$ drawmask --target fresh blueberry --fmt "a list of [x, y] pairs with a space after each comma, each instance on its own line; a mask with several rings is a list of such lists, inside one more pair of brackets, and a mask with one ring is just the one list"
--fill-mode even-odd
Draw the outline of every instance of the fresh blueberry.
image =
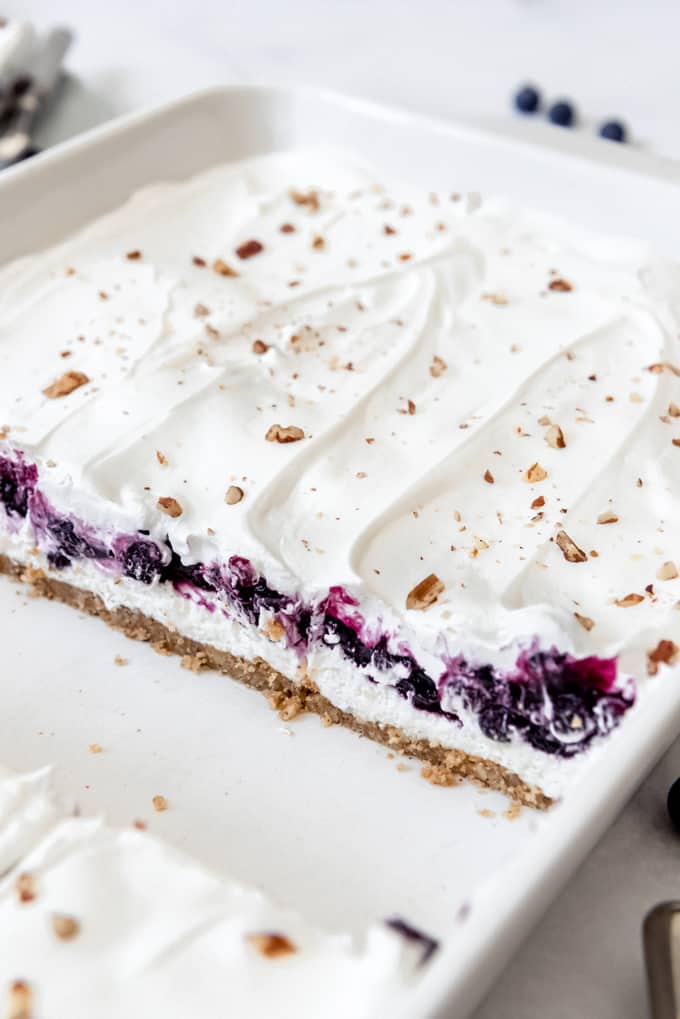
[[527, 114], [536, 112], [540, 104], [540, 93], [535, 87], [528, 85], [521, 88], [515, 93], [514, 100], [515, 107], [519, 112]]
[[614, 121], [608, 121], [602, 124], [599, 130], [600, 137], [616, 142], [622, 143], [626, 143], [626, 130], [625, 126], [622, 122], [613, 120]]
[[122, 555], [121, 564], [125, 575], [144, 584], [151, 584], [160, 575], [162, 567], [162, 558], [161, 551], [154, 542], [142, 540], [136, 540], [129, 544]]
[[667, 808], [670, 819], [675, 829], [680, 833], [680, 777], [671, 785], [667, 798]]
[[575, 117], [575, 113], [573, 105], [566, 101], [562, 100], [556, 102], [551, 105], [548, 111], [548, 118], [554, 124], [565, 127], [570, 127], [574, 123]]

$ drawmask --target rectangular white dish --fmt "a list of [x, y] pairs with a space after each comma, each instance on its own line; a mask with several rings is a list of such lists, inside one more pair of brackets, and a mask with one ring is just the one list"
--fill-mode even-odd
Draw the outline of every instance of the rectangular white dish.
[[[583, 783], [547, 818], [525, 814], [512, 824], [479, 816], [480, 808], [503, 811], [503, 799], [469, 788], [433, 789], [418, 779], [416, 766], [399, 775], [383, 750], [338, 729], [323, 733], [314, 718], [295, 723], [293, 738], [259, 698], [216, 675], [191, 677], [169, 659], [161, 659], [61, 607], [19, 601], [10, 583], [1, 583], [0, 602], [5, 618], [2, 707], [8, 730], [2, 741], [2, 762], [19, 769], [56, 761], [63, 790], [77, 796], [85, 810], [104, 808], [113, 821], [124, 824], [145, 813], [151, 796], [162, 791], [174, 806], [153, 829], [218, 868], [259, 884], [327, 927], [359, 930], [376, 917], [400, 914], [445, 942], [403, 1013], [410, 1016], [464, 1014], [480, 996], [512, 949], [671, 739], [680, 717], [680, 692], [668, 682], [657, 685], [626, 726], [609, 741]], [[378, 167], [399, 172], [420, 186], [500, 192], [599, 229], [644, 237], [665, 253], [678, 255], [666, 227], [680, 207], [675, 170], [633, 152], [557, 137], [549, 148], [542, 133], [503, 137], [464, 126], [456, 127], [329, 96], [268, 89], [224, 89], [202, 94], [104, 127], [0, 179], [0, 261], [51, 243], [155, 180], [183, 178], [214, 163], [298, 145], [328, 142], [359, 152]], [[92, 759], [86, 752], [89, 742], [102, 743], [107, 752]], [[131, 660], [124, 670], [112, 664], [116, 653]], [[35, 632], [50, 637], [35, 649]]]

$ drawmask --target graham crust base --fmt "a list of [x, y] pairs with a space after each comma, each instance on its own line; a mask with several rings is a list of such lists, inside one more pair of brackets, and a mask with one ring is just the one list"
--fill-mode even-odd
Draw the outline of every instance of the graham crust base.
[[138, 611], [122, 607], [109, 610], [99, 596], [65, 582], [34, 567], [26, 567], [0, 554], [0, 572], [30, 585], [35, 595], [57, 600], [101, 619], [130, 638], [147, 642], [159, 653], [180, 655], [184, 666], [194, 671], [214, 669], [264, 693], [272, 706], [286, 721], [303, 712], [315, 712], [326, 725], [339, 724], [388, 747], [392, 750], [423, 762], [422, 775], [434, 784], [446, 786], [455, 785], [463, 778], [504, 793], [517, 803], [537, 809], [547, 809], [554, 802], [539, 789], [524, 782], [520, 777], [490, 760], [432, 743], [428, 740], [410, 738], [396, 727], [363, 721], [338, 708], [322, 695], [310, 677], [303, 674], [294, 683], [261, 659], [249, 660], [192, 640]]

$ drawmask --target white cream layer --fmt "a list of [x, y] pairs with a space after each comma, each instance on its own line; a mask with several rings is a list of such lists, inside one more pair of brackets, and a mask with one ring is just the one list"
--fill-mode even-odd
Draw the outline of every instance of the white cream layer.
[[[8, 987], [16, 980], [28, 982], [32, 997], [31, 1015], [52, 1019], [101, 1019], [143, 1016], [266, 1019], [370, 1018], [394, 1013], [417, 978], [420, 951], [379, 922], [358, 939], [322, 932], [291, 911], [271, 902], [257, 889], [209, 872], [195, 861], [141, 831], [111, 829], [99, 819], [71, 817], [53, 794], [48, 770], [21, 775], [0, 772], [0, 1012], [8, 1014]], [[248, 940], [248, 934], [282, 933], [298, 950], [281, 958], [265, 958]], [[70, 941], [59, 940], [53, 929], [53, 915], [73, 917], [80, 929]], [[19, 873], [31, 874], [36, 898], [21, 903], [15, 889]]]

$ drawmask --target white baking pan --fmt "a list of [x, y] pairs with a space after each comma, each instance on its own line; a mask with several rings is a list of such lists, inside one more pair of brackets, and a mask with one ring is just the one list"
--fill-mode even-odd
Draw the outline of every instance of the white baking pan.
[[[77, 799], [85, 813], [104, 809], [112, 822], [127, 825], [136, 817], [148, 817], [152, 830], [218, 869], [259, 885], [329, 929], [360, 931], [374, 919], [399, 914], [441, 939], [441, 948], [404, 1006], [404, 1018], [463, 1016], [474, 1006], [514, 949], [676, 734], [680, 720], [680, 677], [666, 673], [593, 761], [587, 777], [547, 816], [525, 812], [513, 823], [502, 816], [507, 801], [469, 786], [436, 789], [419, 778], [415, 763], [402, 773], [384, 749], [340, 729], [323, 730], [317, 718], [303, 718], [285, 727], [260, 696], [218, 675], [185, 673], [174, 658], [163, 658], [60, 605], [30, 600], [8, 581], [0, 581], [1, 666], [0, 697], [0, 761], [18, 771], [56, 762], [59, 790]], [[645, 237], [666, 253], [680, 255], [680, 177], [675, 166], [608, 143], [579, 139], [554, 129], [525, 127], [499, 132], [432, 120], [326, 94], [255, 87], [217, 89], [114, 122], [2, 175], [0, 182], [0, 262], [51, 243], [124, 200], [133, 191], [155, 180], [183, 178], [214, 163], [298, 145], [329, 142], [357, 152], [376, 166], [428, 188], [502, 193], [600, 229]], [[150, 798], [160, 792], [173, 809], [151, 818]], [[106, 751], [93, 757], [86, 748], [95, 741]], [[125, 668], [114, 665], [116, 654], [130, 660]]]

